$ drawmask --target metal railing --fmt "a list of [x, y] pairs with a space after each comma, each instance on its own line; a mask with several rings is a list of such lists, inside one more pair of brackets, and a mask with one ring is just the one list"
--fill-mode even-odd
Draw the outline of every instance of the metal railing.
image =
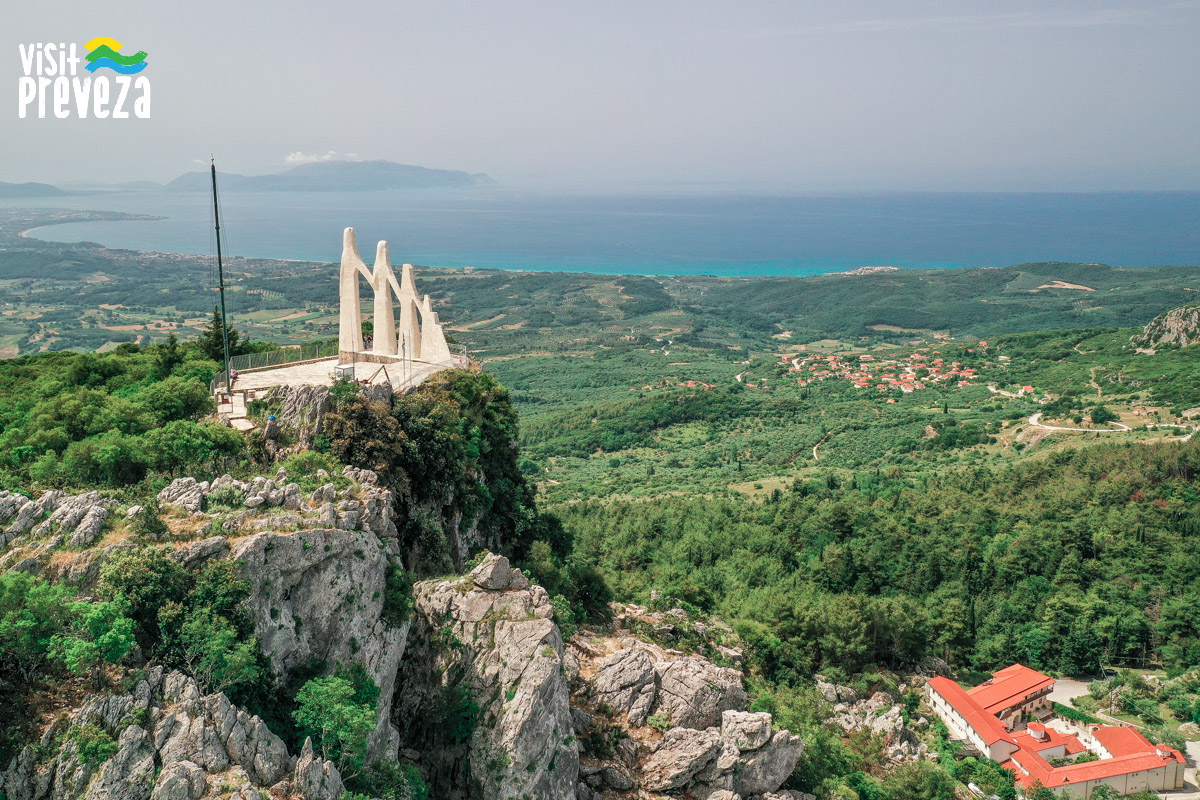
[[286, 347], [275, 350], [238, 355], [230, 358], [230, 369], [243, 371], [277, 366], [290, 363], [334, 357], [338, 355], [338, 342], [321, 342], [295, 347]]
[[[287, 347], [276, 350], [232, 356], [230, 360], [230, 369], [236, 372], [241, 372], [335, 357], [339, 354], [338, 342], [321, 342], [297, 347]], [[466, 368], [472, 363], [466, 346], [450, 343], [448, 347], [451, 357], [444, 366]], [[219, 371], [210, 382], [209, 393], [215, 396], [218, 388], [226, 385], [226, 375], [224, 371]], [[414, 359], [408, 363], [420, 363], [422, 359]]]

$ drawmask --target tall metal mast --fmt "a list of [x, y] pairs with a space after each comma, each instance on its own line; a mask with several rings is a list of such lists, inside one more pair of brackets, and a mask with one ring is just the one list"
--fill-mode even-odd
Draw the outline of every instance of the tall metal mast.
[[215, 159], [210, 157], [215, 229], [216, 229], [216, 250], [219, 285], [224, 361], [224, 369], [226, 392], [230, 394], [230, 399], [232, 403], [230, 372], [230, 359], [228, 335], [228, 327], [226, 315], [225, 289], [223, 275], [221, 240], [217, 194], [217, 185], [215, 165]]

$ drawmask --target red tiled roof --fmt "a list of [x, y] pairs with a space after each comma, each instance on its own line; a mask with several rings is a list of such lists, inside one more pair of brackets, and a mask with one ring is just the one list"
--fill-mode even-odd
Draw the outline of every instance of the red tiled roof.
[[1144, 752], [1153, 749], [1154, 745], [1137, 730], [1131, 727], [1097, 726], [1093, 731], [1093, 736], [1114, 757]]
[[[1183, 754], [1165, 745], [1154, 745], [1135, 729], [1122, 727], [1096, 726], [1092, 734], [1114, 757], [1053, 768], [1038, 752], [1054, 746], [1045, 742], [1037, 742], [1026, 730], [1015, 735], [1020, 749], [1001, 765], [1015, 772], [1018, 783], [1026, 787], [1036, 779], [1049, 789], [1154, 769], [1172, 761], [1184, 763]], [[1069, 754], [1082, 752], [1083, 748], [1075, 736], [1059, 734], [1052, 729], [1047, 729], [1046, 734], [1063, 738]]]
[[[1022, 752], [1040, 752], [1060, 746], [1064, 747], [1064, 752], [1069, 755], [1081, 753], [1086, 749], [1076, 736], [1072, 734], [1065, 734], [1052, 728], [1048, 728], [1037, 723], [1029, 723], [1026, 730], [1015, 732], [1012, 737]], [[1031, 734], [1038, 729], [1045, 733], [1045, 738], [1039, 739]]]
[[1019, 703], [1030, 694], [1053, 685], [1054, 680], [1047, 675], [1019, 664], [1014, 664], [995, 673], [990, 681], [970, 689], [966, 692], [981, 706], [991, 714], [997, 714], [1010, 707]]
[[968, 725], [972, 727], [988, 745], [1001, 741], [1016, 743], [996, 717], [986, 711], [955, 682], [942, 676], [936, 676], [929, 681], [929, 686], [946, 700], [948, 704], [964, 717]]
[[1017, 772], [1017, 779], [1024, 787], [1036, 779], [1048, 788], [1052, 788], [1155, 769], [1173, 760], [1183, 763], [1183, 756], [1167, 747], [1170, 752], [1164, 756], [1152, 751], [1053, 768], [1035, 752], [1020, 750], [1014, 753], [1011, 759], [1002, 765]]

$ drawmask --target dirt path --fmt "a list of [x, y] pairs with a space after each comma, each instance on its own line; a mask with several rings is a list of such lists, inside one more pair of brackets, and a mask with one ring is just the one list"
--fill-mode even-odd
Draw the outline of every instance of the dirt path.
[[829, 435], [827, 432], [812, 448], [812, 453], [814, 460], [819, 462], [818, 449], [819, 445], [823, 443], [827, 439]]
[[1053, 431], [1091, 432], [1096, 433], [1121, 432], [1127, 432], [1131, 431], [1131, 427], [1115, 421], [1110, 423], [1118, 427], [1107, 429], [1092, 429], [1072, 427], [1053, 426], [1041, 423], [1042, 412], [1038, 412], [1030, 416], [1028, 423], [1033, 426]]

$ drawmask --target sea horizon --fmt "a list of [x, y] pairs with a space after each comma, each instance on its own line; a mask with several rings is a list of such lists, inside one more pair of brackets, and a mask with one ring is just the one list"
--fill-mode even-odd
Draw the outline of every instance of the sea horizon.
[[[1179, 190], [1082, 192], [937, 192], [685, 193], [565, 194], [491, 187], [485, 189], [291, 193], [221, 193], [224, 252], [232, 256], [322, 262], [339, 260], [343, 227], [355, 227], [364, 256], [371, 260], [376, 240], [388, 239], [393, 262], [428, 266], [608, 274], [750, 276], [815, 275], [875, 266], [917, 269], [999, 267], [1042, 260], [1134, 267], [1200, 264], [1200, 192]], [[2, 201], [4, 207], [70, 208], [154, 215], [164, 219], [79, 222], [38, 227], [32, 238], [58, 242], [93, 241], [110, 248], [202, 255], [214, 253], [211, 198], [203, 193], [121, 191]]]

